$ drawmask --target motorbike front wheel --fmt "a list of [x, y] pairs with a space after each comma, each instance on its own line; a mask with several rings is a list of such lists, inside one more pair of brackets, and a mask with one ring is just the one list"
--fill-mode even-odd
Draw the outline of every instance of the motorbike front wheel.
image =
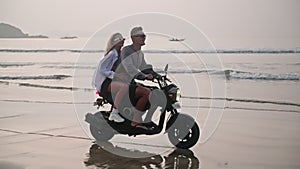
[[182, 123], [183, 121], [180, 122], [175, 122], [168, 130], [168, 136], [169, 140], [172, 144], [178, 148], [187, 149], [195, 145], [199, 139], [200, 131], [199, 127], [195, 121], [192, 125], [189, 123]]

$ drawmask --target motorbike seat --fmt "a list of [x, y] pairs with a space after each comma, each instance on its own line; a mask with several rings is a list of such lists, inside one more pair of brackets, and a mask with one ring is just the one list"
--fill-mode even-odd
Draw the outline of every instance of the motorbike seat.
[[97, 94], [101, 97], [107, 102], [112, 105], [113, 105], [113, 99], [110, 92], [97, 92]]
[[[101, 92], [96, 92], [99, 96], [103, 98], [104, 102], [108, 103], [112, 105], [114, 104], [114, 99], [113, 101], [112, 93], [108, 91], [104, 90], [101, 90]], [[138, 99], [138, 98], [135, 97], [135, 92], [137, 85], [135, 84], [130, 84], [129, 89], [129, 96], [127, 96], [127, 98], [129, 97], [129, 99], [132, 105], [133, 106], [135, 107], [137, 103]], [[144, 111], [150, 108], [150, 102], [148, 102], [144, 110], [142, 111]]]

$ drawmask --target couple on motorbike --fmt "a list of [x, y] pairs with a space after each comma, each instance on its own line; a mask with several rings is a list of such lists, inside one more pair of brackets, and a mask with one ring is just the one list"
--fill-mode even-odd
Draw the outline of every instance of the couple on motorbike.
[[[120, 103], [129, 90], [129, 85], [132, 79], [136, 78], [142, 80], [152, 80], [157, 73], [152, 70], [152, 66], [146, 63], [144, 58], [144, 54], [141, 50], [141, 48], [145, 43], [146, 36], [143, 31], [142, 27], [134, 27], [130, 32], [132, 43], [133, 44], [123, 47], [125, 39], [120, 33], [116, 33], [112, 35], [107, 43], [107, 46], [104, 54], [104, 58], [100, 61], [98, 66], [94, 74], [93, 80], [93, 84], [100, 96], [104, 97], [105, 99], [112, 100], [112, 93], [114, 97], [112, 103], [113, 108], [108, 119], [117, 123], [121, 123], [125, 121], [123, 117], [119, 115], [118, 107]], [[147, 130], [149, 126], [143, 123], [142, 116], [146, 107], [149, 103], [150, 89], [144, 87], [140, 85], [136, 85], [134, 89], [129, 91], [134, 93], [134, 97], [137, 101], [135, 105], [131, 126]]]

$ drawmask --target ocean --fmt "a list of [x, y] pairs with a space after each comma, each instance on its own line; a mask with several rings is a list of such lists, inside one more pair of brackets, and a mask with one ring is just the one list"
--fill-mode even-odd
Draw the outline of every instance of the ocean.
[[[170, 76], [189, 75], [193, 75], [205, 77], [210, 76], [216, 76], [225, 74], [227, 89], [226, 94], [228, 98], [248, 102], [268, 102], [292, 104], [298, 105], [300, 93], [300, 48], [272, 48], [264, 49], [258, 48], [222, 49], [208, 50], [204, 49], [200, 50], [174, 49], [174, 47], [160, 49], [158, 48], [154, 49], [149, 46], [144, 51], [146, 60], [153, 65], [155, 70], [161, 73], [165, 65], [169, 63], [169, 68], [168, 72]], [[88, 39], [1, 39], [0, 42], [0, 68], [1, 72], [0, 79], [2, 86], [15, 84], [21, 88], [38, 88], [42, 90], [84, 90], [87, 92], [94, 91], [90, 83], [92, 74], [103, 54], [103, 48], [89, 49], [85, 48]], [[208, 66], [201, 58], [216, 57], [217, 53], [221, 67], [214, 69]], [[76, 73], [88, 73], [80, 76], [85, 79], [84, 86], [73, 86], [71, 81], [77, 81]], [[183, 98], [194, 97], [210, 97], [208, 92], [202, 91], [200, 95], [183, 95]], [[201, 78], [199, 84], [206, 83]], [[16, 97], [16, 100], [23, 99]]]
[[[181, 112], [189, 114], [197, 119], [199, 126], [203, 129], [206, 120], [211, 109], [216, 109], [221, 112], [226, 111], [241, 112], [241, 114], [258, 113], [266, 114], [271, 116], [275, 114], [283, 115], [296, 114], [300, 113], [300, 48], [278, 47], [261, 48], [257, 47], [241, 46], [237, 48], [228, 46], [221, 48], [201, 48], [194, 50], [188, 48], [186, 44], [179, 42], [164, 41], [157, 39], [152, 40], [150, 35], [148, 44], [143, 48], [147, 62], [152, 64], [157, 72], [162, 73], [166, 64], [169, 66], [168, 75], [174, 83], [181, 88]], [[103, 56], [103, 51], [105, 44], [105, 38], [98, 44], [89, 45], [89, 40], [84, 38], [76, 39], [0, 39], [0, 91], [1, 95], [0, 102], [1, 111], [0, 118], [1, 122], [0, 127], [2, 132], [10, 131], [15, 132], [39, 131], [43, 133], [51, 131], [55, 133], [62, 128], [75, 126], [80, 124], [81, 128], [71, 132], [69, 131], [63, 134], [84, 138], [89, 135], [88, 126], [84, 119], [84, 115], [88, 112], [96, 112], [93, 102], [96, 97], [95, 91], [91, 85], [93, 73], [99, 61]], [[113, 141], [117, 142], [120, 138], [125, 142], [132, 142], [124, 137], [117, 137]], [[151, 144], [162, 144], [160, 139], [152, 140]], [[75, 134], [80, 130], [84, 130], [85, 134]], [[163, 146], [170, 148], [170, 144], [163, 142]], [[200, 139], [201, 144], [205, 142], [208, 138]], [[214, 104], [214, 101], [221, 101], [221, 104]], [[122, 146], [129, 148], [128, 144]], [[47, 122], [41, 119], [46, 118]]]

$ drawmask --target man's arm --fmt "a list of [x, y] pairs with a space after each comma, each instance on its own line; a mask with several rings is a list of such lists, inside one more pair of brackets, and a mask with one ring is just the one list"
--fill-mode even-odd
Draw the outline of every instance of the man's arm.
[[141, 69], [140, 67], [141, 72], [145, 74], [146, 75], [146, 79], [151, 80], [155, 77], [159, 76], [160, 75], [153, 70], [153, 66], [151, 64], [147, 64], [143, 56], [142, 60]]

